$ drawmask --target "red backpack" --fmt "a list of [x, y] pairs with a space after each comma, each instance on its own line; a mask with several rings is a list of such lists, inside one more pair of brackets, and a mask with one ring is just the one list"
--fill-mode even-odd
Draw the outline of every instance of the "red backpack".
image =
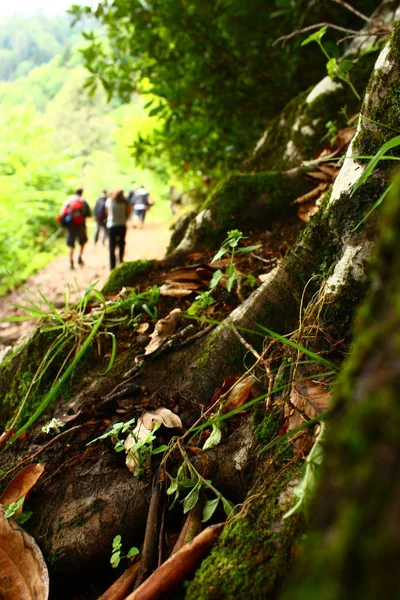
[[63, 213], [63, 217], [69, 216], [68, 222], [74, 225], [80, 225], [84, 224], [85, 220], [84, 209], [84, 204], [83, 200], [79, 197], [73, 197], [68, 203], [65, 208]]

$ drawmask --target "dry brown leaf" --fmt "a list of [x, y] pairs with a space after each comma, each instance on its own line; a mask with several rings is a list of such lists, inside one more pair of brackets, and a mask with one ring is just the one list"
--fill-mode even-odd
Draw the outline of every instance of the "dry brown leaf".
[[168, 281], [200, 281], [197, 273], [197, 269], [201, 265], [198, 265], [194, 267], [183, 267], [173, 270], [168, 273]]
[[[6, 489], [0, 497], [0, 503], [4, 505], [8, 505], [17, 501], [24, 496], [26, 496], [35, 484], [44, 471], [45, 465], [40, 463], [30, 465], [20, 470], [8, 485]], [[22, 512], [22, 505], [18, 511], [18, 512]]]
[[192, 293], [192, 290], [185, 289], [171, 284], [163, 284], [160, 288], [160, 295], [165, 296], [178, 298], [182, 298], [188, 296]]
[[309, 171], [308, 176], [321, 181], [327, 182], [331, 182], [331, 177], [325, 173], [323, 172], [318, 171], [314, 172], [310, 172]]
[[175, 333], [177, 327], [181, 317], [181, 309], [177, 308], [172, 310], [168, 316], [158, 321], [152, 334], [150, 335], [151, 341], [146, 347], [145, 351], [145, 355], [150, 354], [160, 348], [169, 337]]
[[146, 332], [149, 329], [150, 325], [150, 324], [146, 322], [147, 323], [142, 323], [136, 328], [137, 333], [142, 334]]
[[49, 595], [49, 580], [47, 568], [41, 552], [34, 539], [15, 523], [14, 519], [5, 519], [3, 507], [0, 504], [0, 599], [5, 600], [47, 600]]
[[142, 415], [141, 419], [144, 425], [147, 429], [152, 430], [156, 423], [162, 423], [165, 427], [170, 428], [182, 428], [182, 422], [180, 418], [174, 413], [169, 409], [164, 407], [160, 407], [153, 411], [147, 411]]
[[324, 386], [319, 382], [309, 379], [295, 384], [292, 389], [289, 404], [293, 407], [310, 418], [316, 417], [327, 409], [331, 396], [330, 392], [326, 390]]
[[254, 378], [252, 376], [248, 376], [241, 380], [237, 382], [231, 390], [230, 390], [224, 403], [224, 408], [223, 412], [228, 412], [235, 409], [239, 408], [246, 403], [251, 393], [254, 382]]

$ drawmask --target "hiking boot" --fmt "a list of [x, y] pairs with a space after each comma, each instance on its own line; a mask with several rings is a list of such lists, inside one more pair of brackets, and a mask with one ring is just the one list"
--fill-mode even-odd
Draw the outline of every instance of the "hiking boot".
[[82, 266], [83, 264], [84, 266], [84, 263], [81, 256], [79, 256], [78, 259], [78, 264]]

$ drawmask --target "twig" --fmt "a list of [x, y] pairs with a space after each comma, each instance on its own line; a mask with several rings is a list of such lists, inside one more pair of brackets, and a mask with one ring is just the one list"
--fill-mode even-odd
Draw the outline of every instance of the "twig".
[[7, 472], [4, 476], [0, 478], [0, 482], [9, 476], [9, 474], [20, 468], [24, 464], [34, 459], [47, 448], [62, 437], [80, 428], [84, 427], [87, 423], [78, 425], [64, 431], [59, 434], [52, 439], [38, 450], [37, 452], [21, 461]]
[[131, 566], [97, 599], [100, 600], [124, 600], [128, 594], [132, 591], [134, 582], [138, 572], [140, 565], [139, 561]]
[[251, 257], [259, 260], [270, 265], [278, 260], [275, 256], [270, 259], [265, 259], [253, 253], [249, 253]]
[[147, 520], [143, 547], [139, 571], [135, 583], [134, 589], [137, 589], [148, 577], [153, 569], [157, 553], [160, 521], [160, 508], [162, 496], [162, 490], [159, 481], [159, 475], [160, 471], [159, 468], [153, 478], [152, 493]]
[[124, 600], [160, 600], [169, 597], [173, 590], [192, 573], [199, 563], [208, 552], [219, 537], [223, 530], [225, 523], [222, 523], [210, 526], [194, 538], [192, 542], [184, 545], [182, 549], [172, 556], [164, 563], [138, 588], [131, 594]]
[[274, 46], [281, 41], [285, 41], [294, 37], [315, 29], [319, 29], [322, 27], [326, 26], [339, 31], [346, 33], [358, 35], [360, 31], [353, 30], [335, 25], [331, 23], [325, 22], [320, 23], [308, 26], [302, 29], [296, 30], [287, 35], [279, 37], [273, 42], [272, 46]]
[[361, 18], [363, 20], [370, 24], [374, 27], [378, 29], [383, 29], [387, 31], [387, 32], [391, 30], [391, 29], [385, 26], [379, 24], [375, 21], [359, 11], [343, 0], [330, 0], [340, 5], [344, 8]]
[[166, 503], [165, 498], [163, 495], [162, 510], [161, 521], [159, 537], [158, 550], [158, 568], [163, 562], [163, 553], [164, 539], [165, 525], [165, 521]]

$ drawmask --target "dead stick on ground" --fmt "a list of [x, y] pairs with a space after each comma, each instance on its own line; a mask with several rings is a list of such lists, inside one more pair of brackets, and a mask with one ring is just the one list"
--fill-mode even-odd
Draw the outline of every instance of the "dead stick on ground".
[[137, 562], [126, 570], [104, 593], [100, 596], [98, 600], [124, 600], [127, 594], [131, 593], [140, 565], [141, 563]]
[[203, 507], [199, 501], [194, 508], [190, 510], [181, 531], [177, 541], [176, 542], [171, 553], [171, 557], [178, 552], [184, 545], [191, 542], [201, 531], [202, 525], [201, 520]]
[[152, 493], [147, 520], [143, 547], [139, 572], [135, 584], [135, 590], [149, 576], [156, 563], [158, 544], [160, 521], [160, 510], [162, 495], [162, 489], [159, 480], [159, 469], [153, 477]]
[[187, 544], [172, 556], [164, 563], [138, 588], [123, 600], [163, 600], [180, 584], [192, 573], [217, 540], [222, 532], [225, 524], [220, 524], [212, 525], [196, 536], [192, 542]]

